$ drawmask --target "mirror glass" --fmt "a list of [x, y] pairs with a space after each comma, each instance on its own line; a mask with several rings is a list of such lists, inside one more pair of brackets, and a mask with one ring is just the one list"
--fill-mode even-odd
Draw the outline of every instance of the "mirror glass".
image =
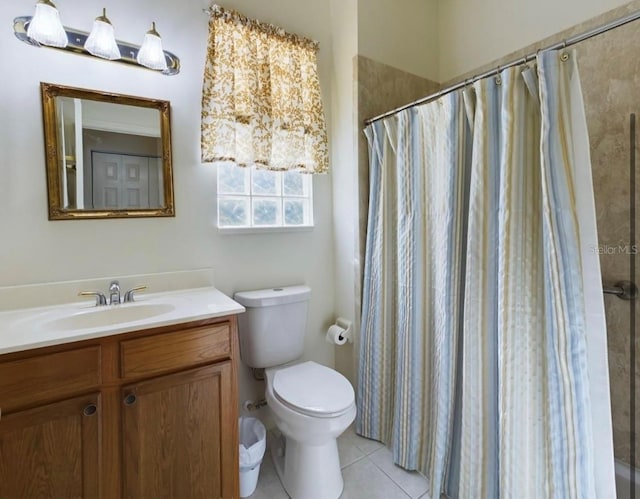
[[174, 216], [173, 203], [168, 102], [43, 84], [43, 101], [49, 196], [49, 218], [54, 219], [147, 216]]

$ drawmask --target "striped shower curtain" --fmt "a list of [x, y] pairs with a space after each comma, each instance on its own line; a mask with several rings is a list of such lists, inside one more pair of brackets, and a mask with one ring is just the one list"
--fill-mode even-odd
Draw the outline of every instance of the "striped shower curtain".
[[453, 498], [604, 498], [612, 490], [598, 476], [594, 460], [587, 338], [605, 336], [597, 253], [584, 251], [587, 244], [597, 245], [590, 165], [575, 54], [570, 51], [540, 53], [536, 65], [512, 68], [427, 104], [415, 107], [366, 127], [370, 156], [370, 193], [360, 347], [357, 432], [391, 445], [396, 464], [424, 473], [429, 481], [431, 498], [437, 499], [442, 492]]

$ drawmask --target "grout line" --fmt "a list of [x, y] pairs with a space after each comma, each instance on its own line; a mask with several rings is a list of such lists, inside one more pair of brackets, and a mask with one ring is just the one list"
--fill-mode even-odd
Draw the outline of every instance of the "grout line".
[[367, 458], [367, 455], [363, 454], [353, 461], [348, 464], [349, 465], [341, 466], [341, 470], [343, 470], [361, 461], [365, 458]]
[[381, 446], [376, 448], [372, 450], [367, 451], [363, 449], [356, 444], [353, 445], [359, 450], [366, 456], [372, 455], [374, 453], [380, 450], [381, 449], [385, 448], [385, 447], [382, 443]]
[[354, 428], [349, 428], [348, 432], [349, 431], [358, 439], [363, 439], [372, 442], [379, 445], [375, 449], [367, 451], [361, 448], [358, 444], [354, 442], [354, 446], [356, 447], [367, 456], [372, 454], [382, 448], [385, 448], [385, 444], [376, 440], [367, 438], [361, 436], [356, 433]]
[[[375, 466], [393, 482], [396, 486], [402, 490], [402, 492], [412, 499], [414, 499], [402, 486], [402, 485], [395, 481], [391, 475], [390, 475], [374, 461], [369, 459]], [[428, 490], [428, 483], [427, 485], [427, 489], [421, 493], [416, 499], [421, 499]], [[412, 473], [400, 467], [398, 468], [407, 474]], [[419, 473], [419, 474], [423, 479], [428, 480], [423, 475]], [[396, 466], [395, 463], [391, 462], [393, 466]]]
[[343, 471], [347, 468], [365, 459], [367, 460], [374, 465], [375, 468], [382, 472], [384, 476], [406, 496], [411, 499], [412, 499], [410, 495], [398, 484], [387, 474], [379, 467], [367, 456], [363, 456], [362, 458], [355, 462], [350, 464], [341, 470]]
[[381, 467], [377, 465], [374, 461], [367, 457], [373, 464], [376, 468], [382, 472], [398, 489], [409, 498], [413, 499], [411, 495], [399, 484], [388, 474]]

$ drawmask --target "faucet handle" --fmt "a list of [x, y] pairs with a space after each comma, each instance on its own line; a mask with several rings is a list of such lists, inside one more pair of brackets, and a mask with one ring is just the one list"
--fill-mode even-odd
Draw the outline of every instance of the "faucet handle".
[[132, 302], [136, 301], [134, 299], [134, 293], [140, 291], [146, 290], [148, 286], [141, 285], [143, 286], [138, 286], [133, 288], [125, 293], [124, 298], [124, 303]]
[[107, 303], [106, 298], [104, 294], [99, 292], [93, 291], [82, 291], [78, 293], [78, 296], [92, 296], [96, 298], [96, 306], [100, 306], [108, 304]]

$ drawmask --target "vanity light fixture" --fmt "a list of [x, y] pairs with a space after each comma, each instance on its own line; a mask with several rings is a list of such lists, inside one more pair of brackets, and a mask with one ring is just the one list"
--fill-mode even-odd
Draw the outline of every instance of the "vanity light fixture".
[[54, 47], [63, 48], [68, 45], [68, 38], [60, 19], [59, 13], [55, 5], [49, 0], [39, 0], [35, 7], [35, 13], [28, 27], [27, 34], [29, 37], [41, 44]]
[[46, 46], [79, 54], [95, 56], [107, 60], [144, 67], [161, 73], [165, 75], [174, 75], [180, 72], [180, 60], [176, 55], [163, 49], [161, 39], [153, 22], [152, 29], [146, 33], [142, 47], [134, 44], [115, 39], [113, 26], [107, 17], [105, 8], [102, 15], [96, 18], [91, 33], [73, 28], [62, 26], [58, 11], [51, 0], [38, 0], [34, 16], [21, 16], [14, 19], [14, 33], [17, 38], [27, 44], [38, 47]]
[[110, 60], [116, 60], [121, 58], [120, 51], [116, 42], [113, 26], [110, 21], [106, 16], [106, 8], [103, 8], [102, 15], [95, 19], [92, 30], [83, 47], [90, 53], [95, 56]]
[[137, 55], [137, 62], [146, 67], [155, 70], [166, 70], [167, 66], [164, 51], [163, 53], [161, 37], [156, 30], [155, 22], [152, 22], [152, 28], [145, 35], [143, 43]]

